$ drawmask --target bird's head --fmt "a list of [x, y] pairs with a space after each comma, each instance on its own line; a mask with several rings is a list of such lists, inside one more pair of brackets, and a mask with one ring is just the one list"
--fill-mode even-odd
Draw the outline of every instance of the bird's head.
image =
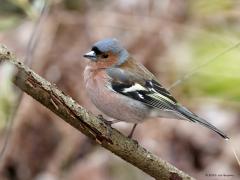
[[97, 42], [93, 45], [91, 51], [83, 55], [85, 57], [91, 60], [91, 62], [93, 62], [101, 64], [105, 64], [109, 66], [116, 65], [120, 65], [124, 63], [128, 58], [129, 56], [127, 50], [123, 48], [119, 41], [117, 39], [113, 38], [114, 39], [110, 38], [108, 39], [104, 39]]

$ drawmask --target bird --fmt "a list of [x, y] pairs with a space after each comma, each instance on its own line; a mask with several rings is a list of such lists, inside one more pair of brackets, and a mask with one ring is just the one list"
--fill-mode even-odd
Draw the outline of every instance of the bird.
[[191, 122], [198, 123], [212, 130], [226, 140], [230, 138], [220, 130], [210, 123], [189, 110], [178, 102], [170, 93], [167, 89], [162, 86], [154, 75], [143, 65], [139, 62], [135, 60], [116, 38], [105, 38], [94, 43], [90, 51], [82, 56], [89, 60], [85, 67], [83, 75], [84, 77], [84, 82], [87, 93], [93, 103], [100, 111], [114, 120], [113, 122], [117, 122], [122, 121], [134, 124], [129, 137], [132, 137], [134, 131], [137, 125], [152, 117], [157, 118], [170, 118], [183, 120], [187, 120]]

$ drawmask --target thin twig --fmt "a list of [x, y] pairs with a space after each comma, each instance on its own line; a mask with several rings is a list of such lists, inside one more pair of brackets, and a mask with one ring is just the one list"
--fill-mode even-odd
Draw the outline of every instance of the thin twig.
[[[48, 11], [48, 3], [45, 1], [39, 17], [36, 22], [32, 33], [29, 40], [27, 48], [26, 59], [24, 60], [24, 64], [31, 66], [33, 59], [32, 55], [33, 56], [39, 37], [41, 28], [45, 18], [47, 17]], [[23, 92], [21, 91], [20, 91], [16, 93], [17, 99], [16, 97], [15, 105], [12, 110], [11, 115], [8, 116], [6, 122], [7, 122], [6, 127], [4, 134], [4, 140], [2, 144], [2, 148], [0, 150], [0, 160], [3, 156], [5, 151], [6, 151], [8, 143], [11, 133], [11, 129], [14, 123], [14, 120], [19, 108], [22, 101], [23, 96]]]
[[32, 33], [29, 40], [26, 52], [26, 57], [24, 61], [24, 62], [27, 66], [31, 66], [32, 61], [32, 57], [35, 51], [37, 44], [38, 41], [40, 36], [41, 30], [48, 14], [49, 8], [49, 3], [45, 0], [39, 16], [36, 22], [35, 23]]
[[180, 79], [176, 81], [169, 87], [168, 86], [168, 90], [169, 90], [185, 81], [186, 80], [196, 73], [202, 68], [210, 63], [211, 63], [216, 60], [223, 55], [226, 54], [232, 50], [240, 46], [240, 40], [239, 42], [229, 47], [223, 51], [204, 62], [195, 68], [193, 68], [190, 72], [186, 74]]

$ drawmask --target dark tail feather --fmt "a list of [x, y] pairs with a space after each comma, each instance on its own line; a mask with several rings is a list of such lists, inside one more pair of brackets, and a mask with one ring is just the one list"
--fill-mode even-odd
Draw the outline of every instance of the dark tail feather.
[[190, 120], [194, 122], [197, 122], [202, 125], [214, 131], [222, 137], [227, 140], [230, 138], [221, 131], [211, 124], [205, 120], [199, 117], [193, 113], [191, 112], [187, 109], [186, 108], [179, 105], [176, 107], [178, 111], [179, 112], [185, 117]]

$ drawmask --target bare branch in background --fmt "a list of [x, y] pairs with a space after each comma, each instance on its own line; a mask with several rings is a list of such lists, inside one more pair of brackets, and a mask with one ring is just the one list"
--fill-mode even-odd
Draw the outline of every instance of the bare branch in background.
[[[49, 8], [48, 2], [44, 1], [44, 4], [42, 8], [39, 16], [36, 22], [28, 43], [28, 45], [26, 53], [26, 57], [24, 63], [25, 64], [30, 67], [31, 67], [32, 62], [33, 58], [33, 55], [35, 51], [40, 34], [40, 31], [42, 27], [42, 25], [47, 16]], [[14, 119], [21, 103], [22, 101], [23, 96], [23, 92], [21, 91], [19, 92], [17, 92], [17, 96], [16, 101], [14, 104], [14, 109], [13, 107], [11, 115], [9, 115], [6, 121], [7, 121], [6, 129], [4, 133], [5, 135], [5, 136], [2, 147], [0, 150], [0, 160], [3, 156], [5, 151], [6, 151], [10, 135], [11, 135], [11, 131], [14, 121]]]
[[165, 161], [160, 159], [155, 155], [148, 151], [137, 143], [137, 142], [124, 136], [118, 131], [112, 128], [83, 108], [70, 97], [66, 95], [49, 82], [38, 75], [18, 61], [6, 47], [0, 45], [0, 62], [3, 61], [8, 62], [16, 68], [16, 75], [13, 81], [15, 85], [31, 96], [64, 120], [65, 121], [95, 141], [102, 146], [131, 164], [153, 177], [157, 179], [194, 179]]

